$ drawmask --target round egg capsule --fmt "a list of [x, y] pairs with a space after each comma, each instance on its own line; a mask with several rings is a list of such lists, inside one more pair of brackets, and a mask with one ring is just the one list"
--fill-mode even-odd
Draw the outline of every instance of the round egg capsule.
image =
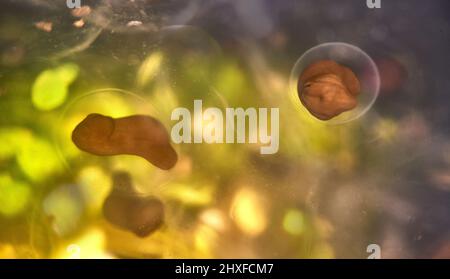
[[354, 121], [361, 117], [372, 108], [379, 94], [380, 84], [380, 77], [378, 69], [371, 57], [361, 49], [353, 45], [340, 42], [331, 42], [316, 46], [308, 50], [297, 60], [292, 69], [289, 80], [290, 97], [296, 108], [304, 116], [303, 120], [312, 121], [319, 121], [331, 125], [339, 125]]

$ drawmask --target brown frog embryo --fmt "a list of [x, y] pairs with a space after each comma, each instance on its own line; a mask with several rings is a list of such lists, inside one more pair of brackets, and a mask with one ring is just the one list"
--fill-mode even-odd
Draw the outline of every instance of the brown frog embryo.
[[360, 93], [360, 83], [358, 79], [351, 69], [330, 60], [321, 60], [310, 65], [304, 70], [300, 76], [298, 83], [298, 92], [300, 100], [305, 107], [312, 115], [321, 120], [329, 120], [339, 115], [344, 112], [354, 109], [357, 105], [357, 97]]
[[113, 176], [113, 184], [112, 191], [106, 199], [103, 206], [103, 214], [106, 220], [113, 225], [124, 230], [134, 233], [138, 237], [145, 237], [149, 235], [160, 228], [164, 222], [164, 205], [158, 198], [150, 196], [139, 196], [135, 189], [131, 178], [129, 174], [125, 172], [115, 172]]
[[126, 154], [139, 156], [144, 158], [152, 164], [159, 168], [166, 170], [171, 168], [177, 163], [177, 154], [170, 144], [169, 136], [163, 125], [156, 119], [149, 116], [141, 115], [135, 115], [116, 119], [98, 114], [89, 114], [83, 121], [79, 123], [72, 133], [72, 140], [77, 147], [82, 150], [95, 155], [106, 156]]

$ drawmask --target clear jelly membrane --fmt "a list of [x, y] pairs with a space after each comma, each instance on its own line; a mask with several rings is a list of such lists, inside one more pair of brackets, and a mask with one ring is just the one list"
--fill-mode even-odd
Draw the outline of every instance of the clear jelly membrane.
[[[309, 119], [313, 121], [319, 121], [328, 124], [335, 125], [344, 124], [356, 120], [361, 117], [370, 110], [378, 97], [380, 86], [380, 76], [376, 65], [369, 55], [359, 48], [350, 44], [339, 42], [321, 44], [312, 48], [307, 51], [298, 59], [293, 68], [290, 75], [289, 84], [291, 98], [293, 99], [299, 110], [309, 115]], [[308, 112], [299, 99], [297, 86], [299, 77], [308, 66], [321, 60], [332, 60], [339, 64], [349, 67], [356, 75], [360, 82], [361, 88], [361, 93], [358, 97], [358, 106], [352, 110], [345, 112], [334, 118], [327, 121], [322, 121], [316, 118]]]

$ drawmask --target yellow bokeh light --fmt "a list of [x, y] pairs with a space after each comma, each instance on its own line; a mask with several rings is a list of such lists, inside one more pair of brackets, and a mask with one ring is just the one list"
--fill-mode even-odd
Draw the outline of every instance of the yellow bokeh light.
[[79, 73], [79, 68], [76, 64], [68, 63], [52, 69], [48, 69], [40, 73], [33, 84], [32, 91], [32, 103], [37, 109], [46, 111], [54, 109], [63, 104], [67, 97], [69, 85], [76, 79]]
[[285, 215], [283, 219], [283, 227], [285, 231], [293, 235], [299, 235], [303, 233], [305, 228], [305, 221], [303, 213], [299, 210], [291, 209]]
[[398, 130], [398, 126], [393, 120], [387, 119], [382, 119], [376, 124], [374, 128], [374, 132], [376, 139], [378, 139], [384, 142], [392, 142], [397, 134]]
[[218, 236], [216, 231], [210, 227], [202, 224], [201, 224], [196, 228], [194, 238], [195, 242], [195, 247], [198, 253], [197, 256], [200, 257], [204, 258], [209, 257], [207, 258], [212, 257], [212, 252], [213, 244], [216, 243], [217, 239]]
[[79, 237], [68, 242], [64, 242], [55, 252], [52, 257], [58, 259], [107, 259], [113, 257], [105, 251], [106, 239], [103, 231], [97, 228], [91, 228], [84, 233]]
[[31, 191], [29, 186], [21, 182], [16, 181], [11, 178], [8, 174], [0, 174], [0, 214], [8, 217], [12, 217], [24, 211], [28, 205], [31, 197]]
[[246, 234], [250, 236], [256, 236], [262, 233], [266, 229], [267, 225], [267, 208], [261, 196], [259, 195], [253, 190], [249, 188], [243, 188], [235, 194], [232, 204], [230, 213], [232, 218], [241, 231]]
[[14, 246], [10, 244], [0, 244], [0, 259], [13, 259], [17, 258], [17, 255]]
[[87, 208], [91, 213], [95, 213], [101, 209], [103, 203], [111, 188], [111, 179], [101, 168], [93, 166], [89, 166], [81, 170], [78, 177], [78, 181], [81, 192], [83, 195]]
[[33, 140], [21, 146], [19, 153], [17, 155], [17, 162], [24, 174], [34, 182], [41, 182], [51, 176], [61, 171], [63, 166], [59, 159], [57, 152], [48, 140], [40, 138], [34, 137]]
[[310, 258], [317, 259], [333, 259], [335, 256], [334, 250], [332, 246], [328, 243], [324, 242], [320, 243], [318, 243], [313, 249], [311, 253]]
[[167, 186], [164, 192], [164, 197], [170, 199], [175, 200], [182, 203], [187, 205], [198, 206], [204, 206], [213, 203], [213, 188], [209, 185], [198, 187], [193, 186], [195, 185], [179, 184], [174, 183]]
[[32, 133], [28, 129], [20, 127], [4, 127], [0, 129], [0, 160], [7, 159], [16, 155], [22, 147], [31, 142], [33, 137]]
[[205, 224], [219, 232], [225, 231], [227, 227], [227, 223], [226, 222], [225, 217], [221, 211], [217, 209], [208, 209], [204, 211], [203, 211], [201, 215], [200, 216], [200, 220]]
[[139, 68], [137, 75], [137, 83], [140, 87], [145, 85], [152, 79], [156, 76], [160, 68], [163, 61], [164, 55], [160, 52], [154, 52], [146, 58]]

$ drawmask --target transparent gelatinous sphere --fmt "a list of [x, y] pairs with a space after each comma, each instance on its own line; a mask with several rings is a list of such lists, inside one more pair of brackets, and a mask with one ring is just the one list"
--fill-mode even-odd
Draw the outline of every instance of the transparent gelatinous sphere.
[[[111, 178], [115, 171], [123, 171], [129, 173], [136, 182], [136, 187], [138, 191], [144, 194], [153, 192], [170, 178], [167, 172], [157, 168], [141, 157], [132, 155], [98, 156], [81, 150], [76, 147], [72, 140], [72, 133], [76, 126], [91, 113], [95, 113], [117, 118], [135, 115], [147, 115], [155, 118], [159, 120], [161, 118], [157, 109], [142, 97], [134, 93], [123, 90], [111, 88], [112, 89], [101, 89], [83, 94], [75, 98], [67, 104], [60, 116], [59, 122], [54, 131], [54, 142], [60, 158], [66, 167], [67, 171], [76, 175], [86, 167], [95, 167], [103, 169]], [[170, 133], [169, 127], [162, 120], [167, 132]]]
[[[378, 96], [380, 87], [380, 79], [378, 70], [376, 65], [369, 55], [359, 48], [350, 44], [339, 42], [332, 42], [319, 45], [308, 50], [298, 59], [293, 68], [290, 75], [289, 84], [290, 96], [297, 105], [299, 110], [308, 114], [311, 121], [319, 121], [328, 124], [337, 125], [347, 123], [359, 118], [369, 111], [375, 102]], [[357, 107], [349, 111], [347, 111], [327, 121], [322, 121], [311, 115], [300, 101], [298, 90], [298, 80], [303, 71], [310, 65], [321, 60], [331, 60], [337, 63], [350, 68], [355, 74], [360, 81], [361, 91], [357, 99], [358, 103]]]

